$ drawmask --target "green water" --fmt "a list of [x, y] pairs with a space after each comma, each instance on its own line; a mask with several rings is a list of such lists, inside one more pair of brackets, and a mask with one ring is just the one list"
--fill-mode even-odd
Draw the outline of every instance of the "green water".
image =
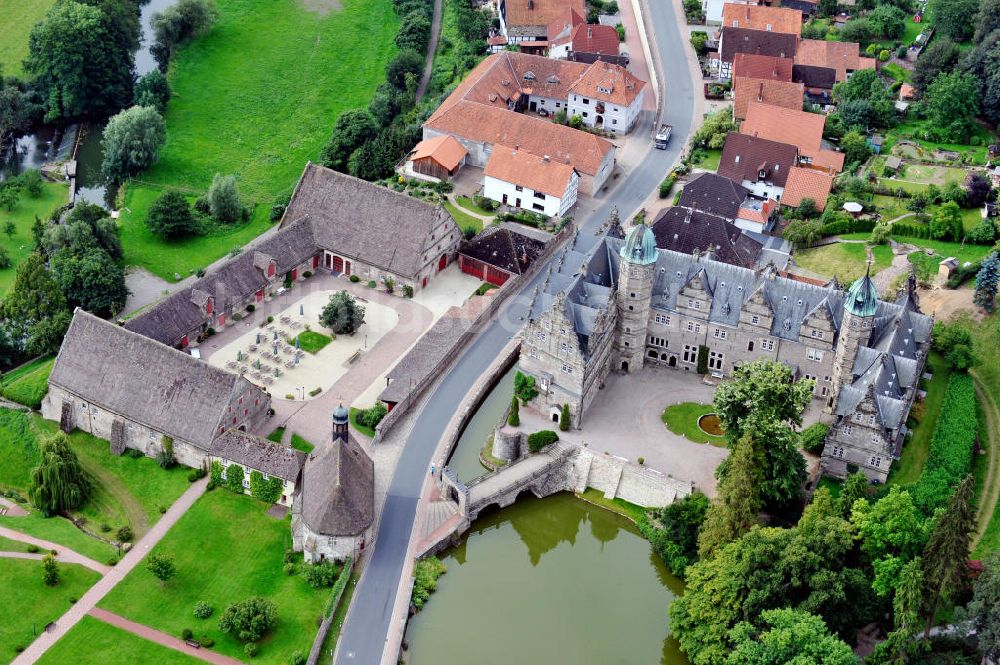
[[667, 610], [670, 602], [682, 589], [682, 583], [668, 572], [630, 521], [564, 493], [540, 500], [523, 496], [514, 506], [478, 519], [462, 544], [440, 555], [448, 569], [425, 608], [410, 621], [407, 633], [411, 665], [684, 665], [688, 663], [669, 636]]
[[513, 395], [514, 377], [516, 373], [516, 365], [504, 375], [498, 381], [471, 418], [462, 434], [448, 463], [448, 467], [452, 469], [463, 482], [467, 482], [487, 472], [479, 460], [479, 453], [486, 443], [488, 438], [494, 431], [499, 419], [511, 402]]

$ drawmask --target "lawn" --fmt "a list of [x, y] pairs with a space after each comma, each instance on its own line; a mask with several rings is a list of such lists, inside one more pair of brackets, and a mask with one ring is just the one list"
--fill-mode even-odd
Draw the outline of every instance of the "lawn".
[[610, 511], [625, 517], [633, 522], [638, 522], [641, 517], [646, 514], [646, 509], [641, 506], [632, 503], [620, 498], [608, 499], [604, 497], [604, 492], [588, 486], [583, 493], [577, 495], [582, 500]]
[[4, 76], [22, 76], [22, 62], [28, 53], [28, 43], [31, 30], [45, 15], [51, 6], [55, 4], [55, 0], [0, 0], [0, 14], [3, 18], [3, 29], [0, 33], [0, 63]]
[[[900, 236], [894, 234], [892, 239], [919, 247], [930, 249], [943, 258], [954, 257], [961, 263], [979, 261], [991, 250], [991, 246], [955, 243], [951, 242], [929, 239]], [[870, 233], [851, 233], [838, 236], [845, 240], [866, 240], [870, 237]]]
[[40, 665], [63, 665], [67, 663], [78, 665], [126, 665], [136, 663], [163, 665], [200, 665], [203, 661], [144, 639], [131, 633], [110, 625], [90, 616], [84, 616], [79, 623], [75, 626], [36, 662]]
[[696, 443], [709, 443], [721, 447], [726, 447], [725, 437], [709, 435], [698, 426], [698, 421], [701, 416], [715, 412], [715, 405], [686, 402], [666, 407], [660, 418], [670, 431]]
[[[144, 266], [160, 276], [187, 275], [190, 270], [201, 268], [260, 233], [267, 225], [267, 209], [278, 195], [291, 193], [308, 159], [316, 161], [339, 113], [366, 105], [384, 76], [386, 63], [395, 54], [394, 36], [399, 24], [390, 0], [343, 0], [336, 9], [325, 14], [306, 9], [309, 4], [293, 0], [217, 0], [221, 18], [208, 35], [183, 48], [170, 65], [169, 78], [174, 93], [165, 116], [168, 137], [158, 162], [129, 185], [122, 217], [122, 240], [127, 264]], [[191, 194], [204, 193], [216, 172], [237, 174], [244, 200], [257, 206], [252, 223], [224, 237], [194, 239], [183, 243], [164, 243], [145, 231], [143, 223], [150, 204], [163, 187], [176, 187]]]
[[[793, 257], [797, 265], [820, 275], [830, 278], [836, 275], [842, 283], [848, 283], [862, 276], [866, 269], [866, 259], [865, 245], [861, 243], [839, 243], [810, 249], [796, 251]], [[877, 272], [890, 266], [892, 259], [891, 249], [885, 244], [873, 248], [874, 263], [872, 272]], [[867, 238], [869, 234], [860, 234]]]
[[916, 482], [919, 478], [927, 458], [931, 437], [939, 416], [951, 369], [937, 353], [931, 353], [927, 361], [925, 371], [931, 372], [933, 376], [926, 386], [927, 395], [923, 401], [923, 407], [918, 406], [910, 413], [913, 415], [922, 410], [924, 414], [919, 418], [919, 423], [913, 430], [912, 438], [903, 448], [900, 459], [894, 462], [886, 484], [906, 485]]
[[299, 347], [304, 351], [314, 354], [318, 352], [332, 341], [331, 337], [314, 331], [307, 330], [302, 332], [296, 337]]
[[[343, 624], [361, 574], [357, 572], [353, 572], [344, 591], [329, 630], [321, 648], [320, 654], [324, 654], [331, 656], [336, 647]], [[320, 660], [323, 661], [322, 655]]]
[[[100, 578], [100, 574], [79, 565], [69, 564], [59, 564], [60, 581], [57, 586], [49, 587], [42, 582], [41, 561], [2, 558], [0, 562], [0, 607], [8, 609], [0, 611], [0, 663], [8, 663], [17, 656], [16, 648], [29, 645], [49, 622], [56, 620]], [[79, 662], [74, 659], [61, 662]]]
[[349, 413], [350, 425], [360, 433], [370, 438], [374, 438], [376, 433], [373, 429], [365, 425], [360, 424], [357, 419], [357, 418], [363, 410], [351, 406]]
[[448, 201], [444, 201], [443, 204], [458, 225], [463, 231], [468, 228], [474, 229], [477, 233], [483, 229], [483, 222], [478, 218], [468, 214]]
[[[873, 195], [871, 201], [884, 220], [891, 220], [909, 213], [905, 206], [909, 199], [883, 195]], [[913, 217], [901, 221], [904, 223], [911, 223], [915, 221]]]
[[705, 149], [701, 151], [704, 155], [698, 162], [692, 163], [693, 167], [699, 168], [710, 171], [717, 171], [721, 160], [721, 149], [717, 150]]
[[488, 216], [492, 216], [495, 215], [495, 211], [487, 210], [476, 205], [472, 198], [465, 196], [457, 196], [455, 200], [458, 206], [476, 214]]
[[4, 537], [0, 537], [0, 551], [9, 552], [29, 552], [30, 545], [21, 541], [13, 540]]
[[[4, 224], [9, 220], [15, 223], [15, 233], [10, 237], [0, 231], [0, 247], [4, 248], [11, 260], [11, 267], [0, 270], [0, 297], [2, 297], [13, 284], [17, 265], [29, 255], [35, 246], [31, 230], [36, 215], [45, 221], [56, 208], [68, 202], [68, 189], [66, 184], [45, 182], [41, 196], [37, 198], [32, 197], [23, 190], [15, 210], [8, 212], [5, 208], [0, 211], [0, 224]], [[3, 21], [7, 25], [7, 16], [4, 12], [5, 5], [11, 4], [8, 0], [0, 0], [0, 16], [4, 16]], [[0, 45], [5, 39], [5, 28], [0, 34]], [[0, 62], [4, 54], [0, 51]], [[4, 67], [4, 74], [10, 73]]]
[[31, 361], [0, 376], [0, 395], [10, 400], [35, 409], [40, 408], [41, 402], [48, 390], [48, 379], [54, 364], [54, 357], [48, 356]]
[[929, 122], [928, 120], [912, 120], [900, 124], [886, 131], [886, 140], [882, 150], [884, 154], [889, 154], [894, 144], [898, 141], [904, 139], [918, 144], [928, 151], [937, 149], [965, 153], [971, 153], [975, 164], [984, 164], [986, 160], [986, 146], [994, 141], [993, 136], [989, 131], [977, 125], [975, 135], [980, 137], [980, 146], [974, 146], [963, 144], [954, 144], [938, 143], [915, 138], [918, 132], [923, 131]]
[[38, 513], [33, 513], [20, 517], [0, 516], [0, 525], [13, 530], [69, 548], [100, 563], [107, 563], [118, 554], [117, 549], [107, 543], [87, 535], [67, 519], [60, 517], [45, 518]]
[[[291, 544], [289, 521], [274, 519], [266, 514], [267, 505], [247, 496], [234, 494], [220, 489], [202, 496], [152, 551], [173, 557], [178, 573], [164, 585], [159, 584], [143, 566], [137, 567], [99, 604], [103, 608], [178, 637], [184, 628], [191, 628], [196, 635], [205, 634], [216, 641], [215, 650], [238, 659], [244, 656], [242, 644], [218, 628], [218, 618], [228, 605], [255, 596], [271, 599], [277, 605], [278, 625], [259, 645], [260, 651], [254, 662], [275, 665], [289, 662], [294, 651], [308, 653], [316, 631], [316, 619], [321, 615], [329, 594], [329, 589], [312, 590], [299, 575], [289, 576], [283, 570], [283, 554]], [[201, 620], [193, 616], [194, 604], [204, 600], [216, 609], [211, 619]]]
[[[314, 445], [297, 434], [293, 433], [291, 437], [291, 447], [302, 452], [309, 453], [314, 449]], [[278, 428], [267, 437], [268, 440], [278, 443], [280, 443], [285, 431], [285, 427], [283, 426]]]

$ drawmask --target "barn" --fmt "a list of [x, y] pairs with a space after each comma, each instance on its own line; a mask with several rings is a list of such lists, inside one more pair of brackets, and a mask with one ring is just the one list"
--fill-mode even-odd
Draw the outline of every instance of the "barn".
[[526, 271], [546, 246], [546, 241], [503, 226], [489, 228], [470, 242], [464, 243], [459, 252], [459, 260], [462, 271], [496, 286], [501, 286], [509, 279]]

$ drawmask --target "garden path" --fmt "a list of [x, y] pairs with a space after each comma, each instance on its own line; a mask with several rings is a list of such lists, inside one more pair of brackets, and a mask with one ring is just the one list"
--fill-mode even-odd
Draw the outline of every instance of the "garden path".
[[[36, 538], [8, 528], [0, 526], [0, 536], [36, 546], [43, 550], [57, 551], [57, 561], [82, 565], [101, 574], [107, 574], [112, 568], [96, 561], [63, 546], [52, 542]], [[8, 556], [13, 553], [0, 553], [0, 556]]]
[[144, 625], [127, 619], [119, 615], [95, 607], [90, 611], [89, 615], [103, 622], [148, 640], [206, 662], [216, 665], [243, 665], [240, 661], [207, 649], [200, 649], [189, 646], [182, 640]]
[[[12, 665], [28, 665], [34, 663], [87, 614], [127, 575], [132, 571], [206, 490], [208, 479], [204, 478], [195, 483], [171, 506], [160, 520], [130, 550], [115, 567], [109, 571], [76, 602], [68, 611], [55, 621], [51, 632], [44, 632], [13, 661]], [[6, 535], [0, 529], [0, 535]]]
[[431, 32], [426, 55], [424, 69], [415, 94], [415, 102], [419, 104], [425, 93], [429, 84], [433, 69], [434, 58], [439, 41], [441, 27], [443, 0], [435, 0], [432, 19]]
[[14, 502], [0, 497], [0, 514], [13, 517], [27, 516], [28, 512]]
[[[891, 297], [889, 290], [893, 282], [899, 277], [909, 272], [911, 265], [907, 257], [909, 252], [900, 245], [890, 240], [893, 251], [893, 258], [890, 267], [880, 271], [872, 276], [872, 281], [883, 298]], [[871, 249], [867, 248], [870, 260], [872, 258], [871, 253]]]

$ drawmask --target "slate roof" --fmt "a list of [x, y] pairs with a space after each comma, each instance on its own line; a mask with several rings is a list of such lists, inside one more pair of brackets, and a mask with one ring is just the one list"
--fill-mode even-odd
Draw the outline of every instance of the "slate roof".
[[837, 80], [837, 71], [831, 67], [809, 65], [795, 64], [792, 68], [792, 80], [803, 84], [808, 88], [828, 90], [832, 89]]
[[446, 362], [455, 344], [462, 335], [471, 329], [471, 322], [463, 316], [460, 308], [452, 307], [427, 330], [414, 345], [387, 374], [388, 386], [379, 394], [378, 400], [389, 403], [398, 403], [410, 394], [414, 387], [420, 385], [433, 372], [439, 371], [442, 364]]
[[789, 34], [798, 36], [801, 32], [802, 26], [802, 12], [798, 10], [760, 5], [726, 3], [723, 7], [723, 13], [722, 26], [743, 28]]
[[445, 209], [378, 185], [311, 163], [308, 163], [288, 206], [282, 224], [293, 224], [303, 219], [309, 220], [317, 245], [409, 278], [415, 278], [426, 261], [424, 256], [441, 238], [432, 239], [431, 231], [444, 224], [444, 236], [459, 232], [456, 224]]
[[743, 77], [784, 81], [792, 81], [793, 61], [790, 57], [779, 57], [746, 53], [736, 53], [733, 60], [733, 77]]
[[752, 182], [758, 181], [759, 170], [764, 170], [766, 180], [777, 186], [784, 187], [791, 169], [796, 164], [797, 152], [796, 146], [762, 138], [730, 132], [724, 145], [717, 173], [740, 183], [746, 180]]
[[715, 259], [722, 262], [749, 268], [757, 266], [762, 247], [760, 243], [743, 233], [741, 229], [722, 217], [680, 206], [676, 206], [660, 211], [651, 226], [658, 247], [686, 254], [693, 254], [711, 251]]
[[506, 228], [490, 226], [484, 232], [462, 246], [460, 253], [515, 275], [520, 275], [530, 266], [545, 247], [546, 243]]
[[727, 177], [713, 173], [703, 173], [684, 185], [677, 205], [698, 210], [722, 217], [730, 221], [736, 218], [741, 205], [750, 193], [747, 189]]
[[318, 446], [306, 459], [303, 469], [301, 486], [302, 517], [306, 525], [312, 531], [323, 536], [356, 536], [362, 534], [372, 525], [374, 517], [374, 466], [372, 460], [350, 433], [347, 440]]
[[240, 430], [230, 429], [213, 441], [209, 450], [212, 456], [221, 458], [287, 481], [295, 482], [306, 458], [305, 453]]
[[721, 61], [732, 62], [737, 53], [744, 53], [762, 55], [784, 58], [792, 58], [796, 52], [798, 39], [796, 35], [741, 28], [723, 27], [722, 32], [722, 50], [720, 54]]
[[733, 118], [738, 121], [746, 117], [748, 107], [751, 102], [763, 103], [772, 106], [782, 107], [788, 109], [801, 110], [803, 106], [804, 86], [800, 83], [788, 82], [765, 79], [758, 79], [734, 76], [734, 95]]
[[236, 396], [265, 397], [262, 392], [245, 379], [215, 367], [154, 340], [98, 318], [78, 308], [61, 345], [49, 382], [107, 410], [145, 425], [154, 430], [207, 450], [226, 419], [226, 408]]

